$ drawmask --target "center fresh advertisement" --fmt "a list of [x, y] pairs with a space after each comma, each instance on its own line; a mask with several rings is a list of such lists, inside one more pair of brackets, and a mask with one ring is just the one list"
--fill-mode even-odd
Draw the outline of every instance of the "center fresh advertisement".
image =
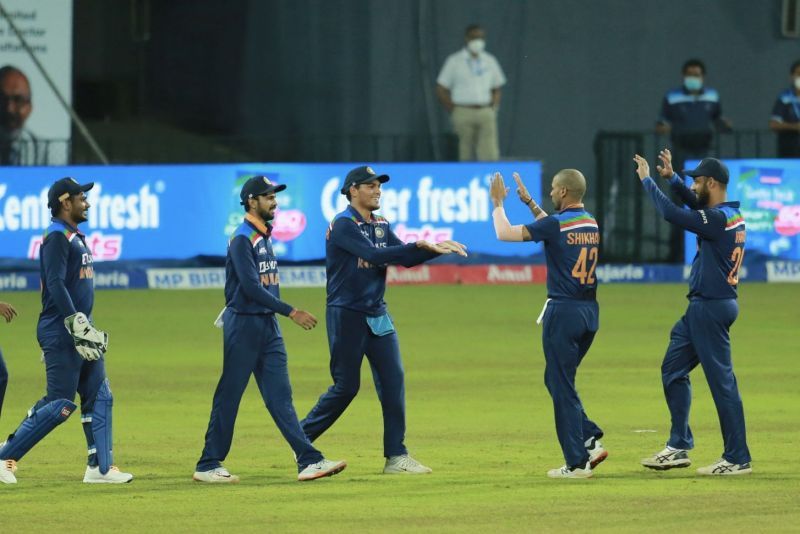
[[[739, 201], [741, 212], [745, 220], [747, 230], [745, 260], [761, 257], [766, 257], [785, 260], [800, 260], [800, 161], [796, 160], [762, 159], [754, 160], [725, 160], [730, 176], [727, 191], [729, 201]], [[687, 232], [685, 238], [685, 262], [691, 263], [697, 250], [695, 235]], [[692, 169], [698, 166], [700, 161], [686, 161], [686, 169]], [[690, 188], [693, 178], [686, 178], [686, 183]]]
[[[185, 259], [200, 255], [225, 256], [228, 237], [245, 215], [238, 196], [243, 182], [254, 175], [266, 175], [271, 181], [288, 185], [278, 196], [279, 207], [274, 221], [273, 246], [280, 259], [294, 261], [320, 260], [325, 257], [325, 235], [330, 220], [348, 204], [340, 190], [346, 174], [357, 164], [331, 164], [267, 164], [74, 167], [10, 168], [0, 169], [0, 258], [37, 259], [43, 230], [48, 226], [47, 189], [56, 180], [70, 175], [81, 183], [95, 182], [94, 188], [87, 194], [90, 205], [89, 220], [80, 225], [96, 261], [163, 259]], [[392, 225], [393, 231], [405, 242], [420, 240], [437, 241], [452, 239], [465, 243], [471, 253], [504, 256], [532, 255], [542, 252], [542, 244], [500, 243], [495, 236], [491, 215], [493, 209], [489, 195], [489, 181], [494, 172], [501, 172], [512, 187], [505, 208], [512, 224], [530, 223], [532, 214], [517, 198], [511, 173], [519, 172], [531, 192], [540, 192], [541, 167], [539, 162], [493, 162], [489, 163], [385, 163], [372, 166], [377, 174], [388, 174], [391, 180], [382, 186], [381, 213]]]

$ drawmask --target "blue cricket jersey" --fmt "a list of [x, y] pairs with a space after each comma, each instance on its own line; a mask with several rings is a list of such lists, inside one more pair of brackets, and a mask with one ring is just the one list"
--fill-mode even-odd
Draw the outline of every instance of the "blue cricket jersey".
[[37, 332], [39, 338], [68, 335], [64, 322], [65, 318], [78, 312], [83, 312], [91, 321], [94, 296], [94, 281], [93, 260], [91, 251], [85, 242], [84, 235], [78, 229], [59, 219], [53, 218], [45, 231], [40, 251], [40, 276], [42, 291], [42, 310], [39, 317]]
[[326, 240], [327, 305], [344, 308], [365, 313], [371, 316], [379, 316], [386, 313], [386, 304], [384, 300], [387, 266], [394, 264], [410, 267], [420, 264], [439, 255], [418, 248], [415, 243], [405, 244], [393, 233], [388, 222], [383, 217], [375, 216], [367, 222], [355, 208], [349, 207], [335, 216], [329, 227]]
[[235, 313], [246, 314], [269, 314], [278, 313], [287, 317], [292, 311], [292, 306], [280, 300], [279, 275], [276, 258], [273, 252], [270, 236], [271, 226], [264, 224], [256, 218], [248, 214], [229, 240], [226, 262], [226, 276], [225, 289], [226, 307]]
[[565, 209], [537, 220], [525, 226], [535, 242], [544, 242], [547, 270], [547, 282], [548, 298], [596, 301], [597, 281], [595, 271], [598, 260], [600, 237], [597, 222], [583, 207]]
[[688, 299], [737, 299], [738, 276], [744, 253], [746, 232], [745, 221], [739, 209], [739, 202], [725, 202], [710, 208], [704, 208], [698, 204], [696, 196], [683, 182], [676, 173], [670, 180], [671, 187], [690, 209], [685, 209], [675, 205], [667, 196], [662, 193], [652, 178], [648, 177], [643, 182], [645, 189], [651, 196], [659, 213], [669, 222], [697, 235], [697, 252], [692, 262], [689, 285]]

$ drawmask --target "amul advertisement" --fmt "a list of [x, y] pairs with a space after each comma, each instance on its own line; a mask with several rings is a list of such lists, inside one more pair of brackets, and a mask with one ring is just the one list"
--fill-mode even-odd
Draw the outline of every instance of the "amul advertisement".
[[[746, 223], [746, 257], [763, 256], [787, 260], [800, 260], [800, 160], [768, 160], [725, 160], [731, 174], [728, 189], [728, 199], [740, 202], [742, 214]], [[696, 252], [695, 240], [687, 235], [685, 255], [686, 262], [690, 263]], [[695, 168], [700, 161], [689, 161], [685, 167]]]
[[[239, 198], [240, 187], [250, 176], [263, 175], [277, 183], [286, 184], [288, 188], [278, 194], [278, 206], [272, 235], [274, 248], [280, 259], [295, 261], [317, 260], [325, 257], [325, 233], [331, 219], [348, 204], [340, 190], [347, 172], [359, 164], [272, 164], [73, 167], [7, 168], [0, 170], [0, 257], [37, 259], [43, 230], [49, 225], [51, 215], [47, 205], [47, 189], [56, 180], [69, 175], [81, 183], [95, 182], [88, 194], [89, 220], [80, 226], [96, 261], [158, 259], [184, 259], [200, 255], [225, 256], [228, 238], [245, 214]], [[502, 172], [512, 187], [505, 208], [512, 224], [530, 223], [531, 213], [517, 198], [511, 172], [519, 172], [531, 193], [539, 193], [541, 165], [537, 162], [495, 162], [491, 163], [401, 163], [371, 165], [378, 174], [388, 174], [391, 180], [382, 186], [380, 214], [388, 219], [394, 232], [404, 241], [454, 239], [467, 244], [470, 252], [502, 256], [521, 256], [542, 253], [541, 244], [500, 243], [495, 237], [488, 181], [494, 172]]]

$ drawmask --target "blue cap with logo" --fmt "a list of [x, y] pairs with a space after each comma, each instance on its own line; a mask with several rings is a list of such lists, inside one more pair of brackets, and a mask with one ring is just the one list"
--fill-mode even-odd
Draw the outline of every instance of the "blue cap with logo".
[[276, 184], [272, 182], [265, 176], [254, 176], [246, 181], [243, 185], [240, 194], [241, 205], [246, 205], [247, 200], [259, 196], [281, 191], [287, 188], [286, 184]]
[[69, 177], [65, 177], [53, 183], [48, 191], [48, 207], [53, 208], [59, 205], [61, 201], [65, 200], [71, 196], [78, 195], [82, 192], [87, 192], [93, 188], [95, 183], [91, 182], [84, 184], [80, 184], [73, 178]]
[[378, 175], [375, 172], [370, 166], [361, 166], [351, 170], [347, 175], [341, 190], [341, 194], [346, 194], [349, 190], [351, 186], [369, 182], [375, 180], [381, 183], [385, 183], [389, 181], [389, 176], [384, 174]]
[[704, 176], [714, 178], [716, 181], [727, 184], [729, 181], [729, 172], [726, 165], [716, 158], [708, 157], [709, 158], [704, 158], [696, 168], [692, 170], [685, 171], [687, 176], [694, 177]]

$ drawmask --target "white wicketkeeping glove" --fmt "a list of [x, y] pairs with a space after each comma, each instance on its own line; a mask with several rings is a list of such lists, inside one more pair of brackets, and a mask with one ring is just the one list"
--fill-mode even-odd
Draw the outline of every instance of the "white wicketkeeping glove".
[[99, 357], [89, 358], [84, 355], [85, 351], [94, 355], [94, 351], [99, 351], [101, 356], [107, 350], [108, 342], [108, 334], [95, 328], [89, 321], [84, 313], [79, 312], [64, 319], [65, 326], [72, 337], [78, 351], [84, 359], [91, 360], [100, 358]]
[[75, 339], [75, 349], [84, 360], [91, 361], [100, 359], [104, 353], [95, 343], [83, 340]]

